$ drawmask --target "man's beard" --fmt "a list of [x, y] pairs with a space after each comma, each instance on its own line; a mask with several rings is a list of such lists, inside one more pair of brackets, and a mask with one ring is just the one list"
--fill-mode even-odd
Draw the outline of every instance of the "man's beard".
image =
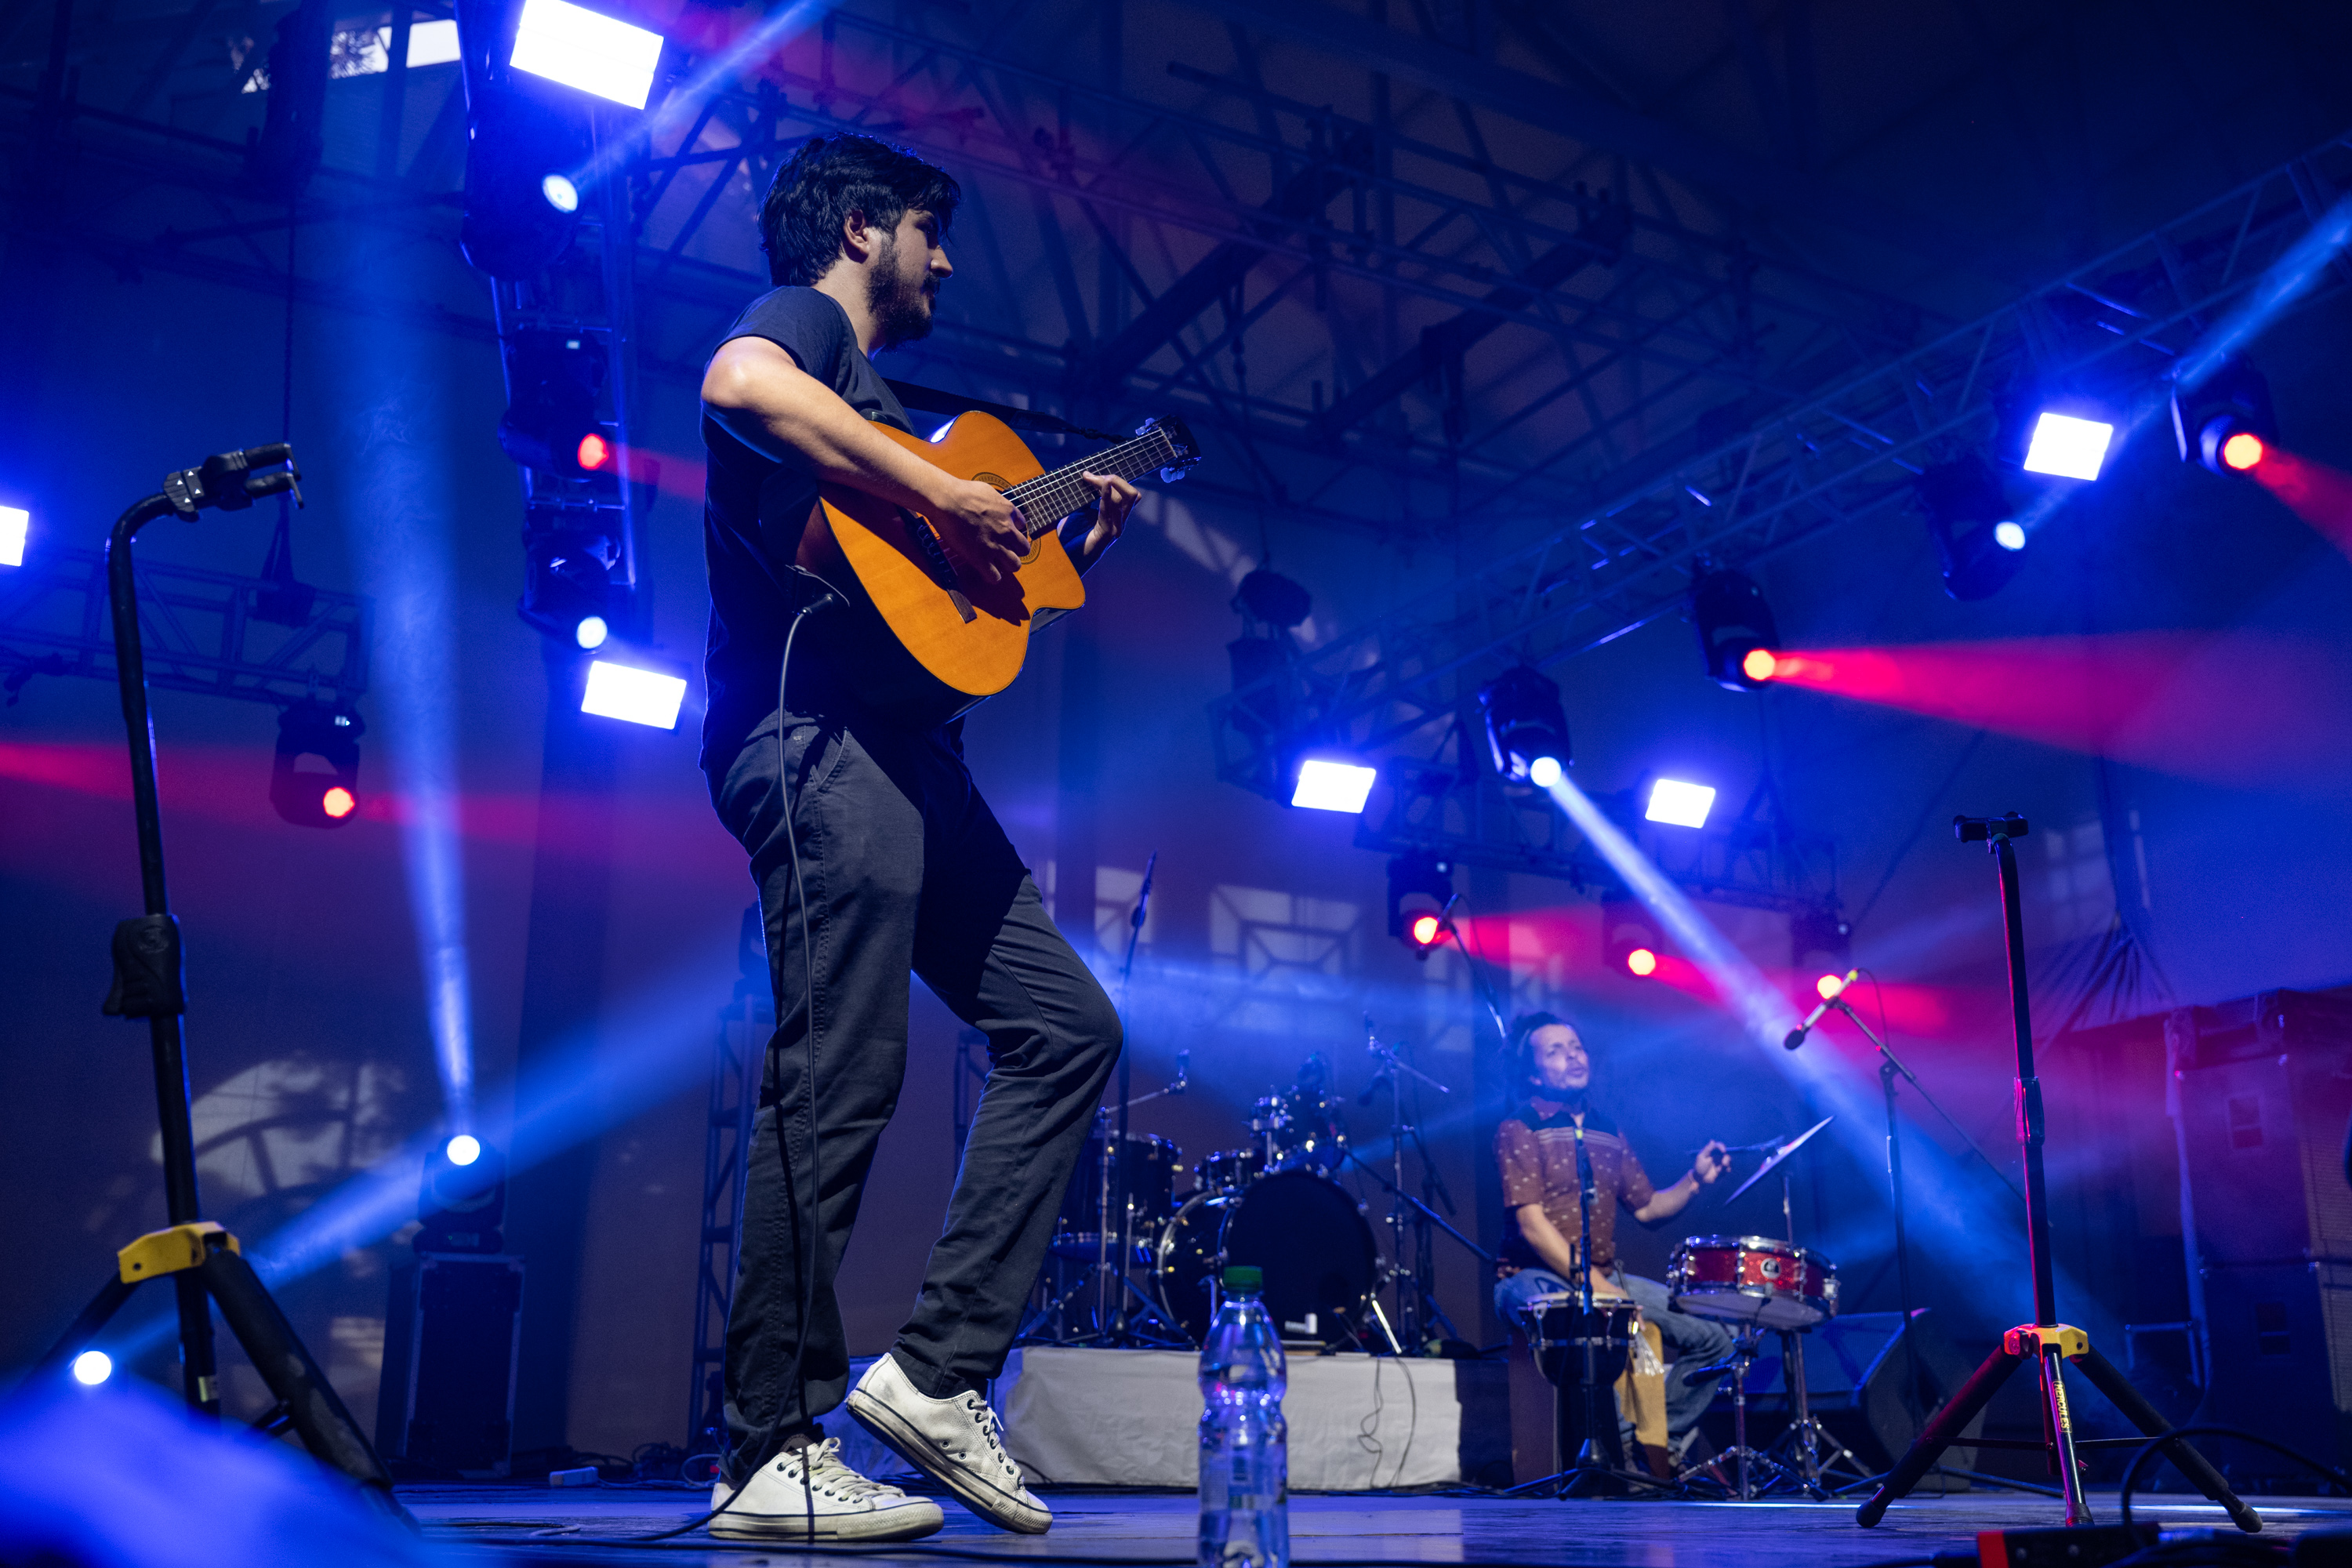
[[909, 282], [900, 273], [894, 237], [884, 242], [869, 277], [869, 308], [877, 330], [877, 346], [886, 350], [927, 337], [934, 328], [933, 314], [927, 300], [924, 281]]

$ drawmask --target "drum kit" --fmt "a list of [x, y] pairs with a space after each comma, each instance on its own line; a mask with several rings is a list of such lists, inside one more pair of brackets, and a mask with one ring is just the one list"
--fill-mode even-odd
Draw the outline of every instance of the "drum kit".
[[1340, 1100], [1323, 1090], [1327, 1069], [1316, 1055], [1288, 1090], [1258, 1099], [1250, 1109], [1248, 1143], [1212, 1152], [1191, 1166], [1191, 1190], [1177, 1191], [1182, 1151], [1167, 1138], [1129, 1131], [1114, 1169], [1107, 1152], [1118, 1142], [1110, 1111], [1102, 1111], [1068, 1186], [1056, 1225], [1045, 1300], [1024, 1331], [1028, 1342], [1197, 1346], [1214, 1313], [1216, 1283], [1227, 1265], [1255, 1265], [1264, 1273], [1265, 1302], [1286, 1341], [1331, 1349], [1397, 1348], [1377, 1298], [1383, 1274], [1365, 1206], [1335, 1178], [1350, 1155]]

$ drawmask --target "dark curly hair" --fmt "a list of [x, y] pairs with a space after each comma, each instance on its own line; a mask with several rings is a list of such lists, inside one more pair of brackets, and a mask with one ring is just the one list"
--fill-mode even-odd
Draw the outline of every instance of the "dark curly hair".
[[761, 206], [761, 238], [774, 284], [813, 285], [842, 253], [843, 225], [852, 212], [863, 212], [867, 224], [892, 232], [908, 208], [931, 213], [945, 235], [961, 198], [961, 188], [951, 176], [906, 150], [864, 135], [844, 133], [810, 137], [778, 171]]

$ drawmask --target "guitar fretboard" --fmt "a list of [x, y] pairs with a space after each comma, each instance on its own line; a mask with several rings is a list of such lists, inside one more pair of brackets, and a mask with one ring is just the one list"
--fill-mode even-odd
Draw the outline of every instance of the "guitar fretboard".
[[1173, 442], [1163, 429], [1155, 426], [1135, 438], [1013, 487], [1004, 493], [1023, 510], [1029, 537], [1035, 538], [1052, 530], [1060, 521], [1096, 499], [1096, 491], [1081, 477], [1084, 473], [1112, 474], [1129, 479], [1179, 461]]

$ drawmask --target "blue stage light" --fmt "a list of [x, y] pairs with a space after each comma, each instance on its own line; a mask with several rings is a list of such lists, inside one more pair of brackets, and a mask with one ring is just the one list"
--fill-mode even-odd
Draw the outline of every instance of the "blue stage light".
[[2022, 466], [2027, 471], [2086, 480], [2096, 480], [2116, 427], [2109, 423], [2045, 410], [2038, 417]]
[[1295, 806], [1356, 814], [1360, 813], [1379, 773], [1376, 768], [1333, 760], [1306, 759], [1299, 763], [1291, 805]]
[[1528, 775], [1529, 783], [1540, 788], [1549, 788], [1561, 778], [1563, 771], [1561, 762], [1555, 756], [1546, 754], [1536, 757], [1528, 765]]
[[562, 173], [549, 173], [541, 181], [541, 192], [549, 205], [560, 214], [570, 215], [576, 213], [579, 205], [579, 193], [572, 181]]
[[445, 1147], [445, 1156], [452, 1165], [463, 1167], [472, 1165], [481, 1155], [482, 1146], [475, 1137], [462, 1133], [451, 1138]]
[[540, 76], [635, 109], [643, 109], [649, 94], [663, 43], [662, 36], [562, 0], [525, 0], [509, 63], [515, 69]]
[[593, 650], [602, 647], [609, 638], [609, 626], [603, 616], [592, 615], [580, 619], [574, 633], [576, 644], [584, 650]]
[[583, 712], [667, 730], [675, 729], [687, 689], [687, 681], [677, 677], [599, 659], [592, 662], [582, 703]]
[[1654, 784], [1644, 812], [1648, 821], [1696, 828], [1704, 826], [1717, 792], [1714, 787], [1661, 777]]
[[0, 506], [0, 565], [11, 567], [21, 565], [24, 557], [29, 529], [30, 513], [24, 509]]
[[2014, 521], [2003, 521], [1997, 523], [1993, 530], [1994, 542], [2002, 549], [2011, 551], [2022, 551], [2026, 542], [2026, 536], [2022, 526]]
[[76, 1356], [70, 1363], [72, 1374], [76, 1381], [87, 1386], [94, 1386], [105, 1383], [111, 1375], [113, 1369], [111, 1359], [103, 1352], [89, 1349]]

